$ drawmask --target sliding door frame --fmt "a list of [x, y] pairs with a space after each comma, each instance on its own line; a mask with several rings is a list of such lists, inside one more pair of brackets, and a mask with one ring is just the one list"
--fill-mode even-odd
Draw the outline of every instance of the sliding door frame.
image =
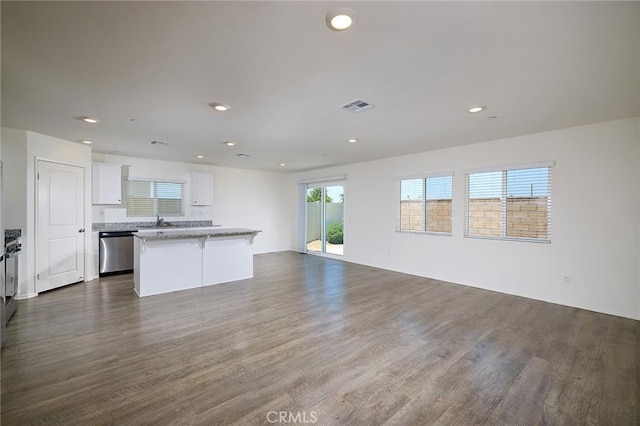
[[[304, 183], [304, 196], [302, 200], [304, 207], [303, 206], [304, 217], [302, 233], [304, 239], [303, 253], [340, 259], [344, 259], [344, 250], [342, 255], [338, 254], [327, 253], [326, 246], [326, 197], [327, 193], [326, 188], [333, 186], [342, 186], [343, 192], [343, 217], [342, 221], [344, 234], [345, 220], [344, 222], [345, 212], [344, 194], [346, 193], [346, 177], [341, 179], [321, 180]], [[321, 188], [322, 197], [321, 198], [320, 231], [321, 251], [312, 251], [308, 250], [308, 221], [309, 217], [307, 197], [308, 189]], [[343, 251], [344, 249], [344, 241], [343, 243]]]

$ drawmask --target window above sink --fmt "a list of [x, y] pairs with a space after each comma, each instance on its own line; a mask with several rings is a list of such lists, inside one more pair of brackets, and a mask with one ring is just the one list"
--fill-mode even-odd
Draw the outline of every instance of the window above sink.
[[[128, 180], [126, 183], [126, 194], [127, 216], [166, 216], [173, 217], [184, 216], [184, 182], [174, 182], [147, 180]], [[153, 227], [171, 227], [171, 225], [160, 226]]]

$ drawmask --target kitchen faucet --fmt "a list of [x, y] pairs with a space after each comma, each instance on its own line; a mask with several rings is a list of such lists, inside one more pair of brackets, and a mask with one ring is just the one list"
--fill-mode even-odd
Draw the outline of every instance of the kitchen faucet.
[[162, 217], [161, 219], [159, 215], [157, 215], [157, 221], [156, 225], [160, 226], [164, 223], [164, 219]]

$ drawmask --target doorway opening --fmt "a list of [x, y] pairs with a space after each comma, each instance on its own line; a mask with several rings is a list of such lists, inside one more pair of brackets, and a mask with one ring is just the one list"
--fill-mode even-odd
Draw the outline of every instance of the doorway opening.
[[315, 183], [307, 185], [306, 196], [306, 252], [317, 254], [344, 255], [344, 183]]

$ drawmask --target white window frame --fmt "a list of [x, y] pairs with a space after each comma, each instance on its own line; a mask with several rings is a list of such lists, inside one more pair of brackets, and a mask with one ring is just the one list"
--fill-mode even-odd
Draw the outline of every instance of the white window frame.
[[[395, 179], [396, 183], [396, 194], [395, 198], [396, 206], [396, 221], [395, 232], [403, 234], [417, 234], [424, 235], [447, 236], [452, 236], [453, 226], [453, 183], [454, 171], [446, 172], [425, 174], [399, 177]], [[447, 232], [442, 232], [427, 230], [427, 193], [427, 180], [433, 178], [437, 178], [440, 177], [451, 177], [451, 214], [449, 218], [451, 225], [451, 231]], [[402, 182], [406, 180], [418, 180], [416, 179], [424, 180], [424, 209], [423, 213], [424, 217], [424, 231], [406, 230], [401, 230], [401, 190]]]
[[[465, 193], [465, 211], [464, 238], [498, 240], [540, 243], [547, 244], [551, 244], [552, 192], [552, 170], [555, 165], [555, 161], [546, 161], [544, 162], [487, 168], [468, 170], [464, 171]], [[535, 169], [537, 168], [548, 168], [547, 223], [547, 238], [519, 237], [507, 236], [507, 184], [506, 177], [508, 171]], [[502, 172], [502, 182], [500, 202], [501, 202], [501, 236], [469, 235], [469, 205], [470, 195], [469, 186], [470, 182], [469, 175], [479, 173], [489, 173], [492, 172]]]
[[[129, 178], [126, 182], [125, 186], [126, 202], [126, 213], [127, 217], [154, 217], [158, 216], [165, 217], [185, 217], [185, 192], [186, 182], [174, 180], [157, 178], [158, 179], [140, 178]], [[180, 209], [180, 213], [172, 213], [158, 212], [158, 197], [149, 198], [153, 200], [153, 215], [129, 215], [129, 182], [148, 182], [153, 184], [154, 186], [158, 184], [164, 184], [168, 183], [181, 185]]]

